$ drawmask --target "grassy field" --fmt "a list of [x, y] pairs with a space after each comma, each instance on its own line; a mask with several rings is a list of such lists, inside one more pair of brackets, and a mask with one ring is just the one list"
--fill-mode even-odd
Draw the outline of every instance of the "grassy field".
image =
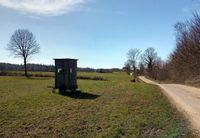
[[53, 78], [31, 78], [27, 79], [22, 77], [0, 77], [0, 137], [72, 137], [144, 137], [194, 137], [192, 133], [188, 128], [181, 115], [178, 114], [170, 105], [157, 86], [150, 85], [142, 83], [131, 83], [129, 76], [123, 73], [102, 74], [92, 73], [79, 73], [79, 75], [86, 76], [103, 76], [108, 81], [78, 80], [79, 92], [73, 94], [69, 93], [65, 95], [61, 95], [56, 92], [52, 93], [51, 87], [54, 86], [54, 82]]

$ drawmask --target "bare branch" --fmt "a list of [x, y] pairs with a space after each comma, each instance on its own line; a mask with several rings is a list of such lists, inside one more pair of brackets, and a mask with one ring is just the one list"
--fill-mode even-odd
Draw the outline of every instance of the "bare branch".
[[27, 68], [26, 70], [27, 59], [33, 55], [39, 53], [40, 49], [40, 47], [36, 40], [35, 35], [34, 37], [33, 33], [26, 29], [19, 29], [14, 32], [14, 33], [11, 37], [9, 44], [7, 46], [7, 50], [11, 52], [14, 56], [15, 57], [19, 57], [23, 58], [24, 62], [25, 70], [25, 74], [27, 77]]

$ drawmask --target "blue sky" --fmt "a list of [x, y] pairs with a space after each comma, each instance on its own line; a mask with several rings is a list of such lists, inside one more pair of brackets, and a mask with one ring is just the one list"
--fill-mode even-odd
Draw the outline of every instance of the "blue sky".
[[138, 48], [144, 51], [148, 47], [154, 47], [158, 53], [158, 55], [166, 60], [171, 51], [172, 52], [175, 47], [174, 24], [179, 21], [183, 21], [192, 17], [192, 12], [198, 8], [200, 1], [196, 0], [40, 0], [42, 1], [34, 0], [1, 0], [0, 3], [0, 62], [19, 63], [23, 63], [21, 59], [14, 58], [5, 48], [11, 36], [17, 28], [23, 28], [28, 29], [34, 33], [41, 48], [40, 54], [34, 56], [30, 61], [30, 63], [53, 64], [53, 58], [75, 58], [79, 59], [78, 64], [80, 67], [107, 68], [117, 67], [122, 68], [126, 59], [126, 54], [129, 49], [134, 48]]

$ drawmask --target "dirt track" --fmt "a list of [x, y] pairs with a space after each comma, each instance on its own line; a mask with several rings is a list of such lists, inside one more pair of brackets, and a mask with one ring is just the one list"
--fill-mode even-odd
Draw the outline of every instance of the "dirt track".
[[163, 89], [164, 94], [171, 100], [172, 104], [174, 104], [177, 108], [179, 110], [184, 113], [191, 123], [194, 129], [198, 131], [199, 134], [200, 130], [200, 89], [188, 86], [177, 84], [159, 84], [156, 82], [154, 82], [142, 76], [138, 77], [145, 82], [150, 84], [154, 84], [159, 86], [159, 87]]

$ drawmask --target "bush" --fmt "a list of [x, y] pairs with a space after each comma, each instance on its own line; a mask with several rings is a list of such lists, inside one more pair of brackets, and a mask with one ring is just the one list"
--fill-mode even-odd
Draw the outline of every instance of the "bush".
[[88, 80], [93, 80], [106, 81], [106, 79], [100, 76], [78, 76], [77, 79]]

